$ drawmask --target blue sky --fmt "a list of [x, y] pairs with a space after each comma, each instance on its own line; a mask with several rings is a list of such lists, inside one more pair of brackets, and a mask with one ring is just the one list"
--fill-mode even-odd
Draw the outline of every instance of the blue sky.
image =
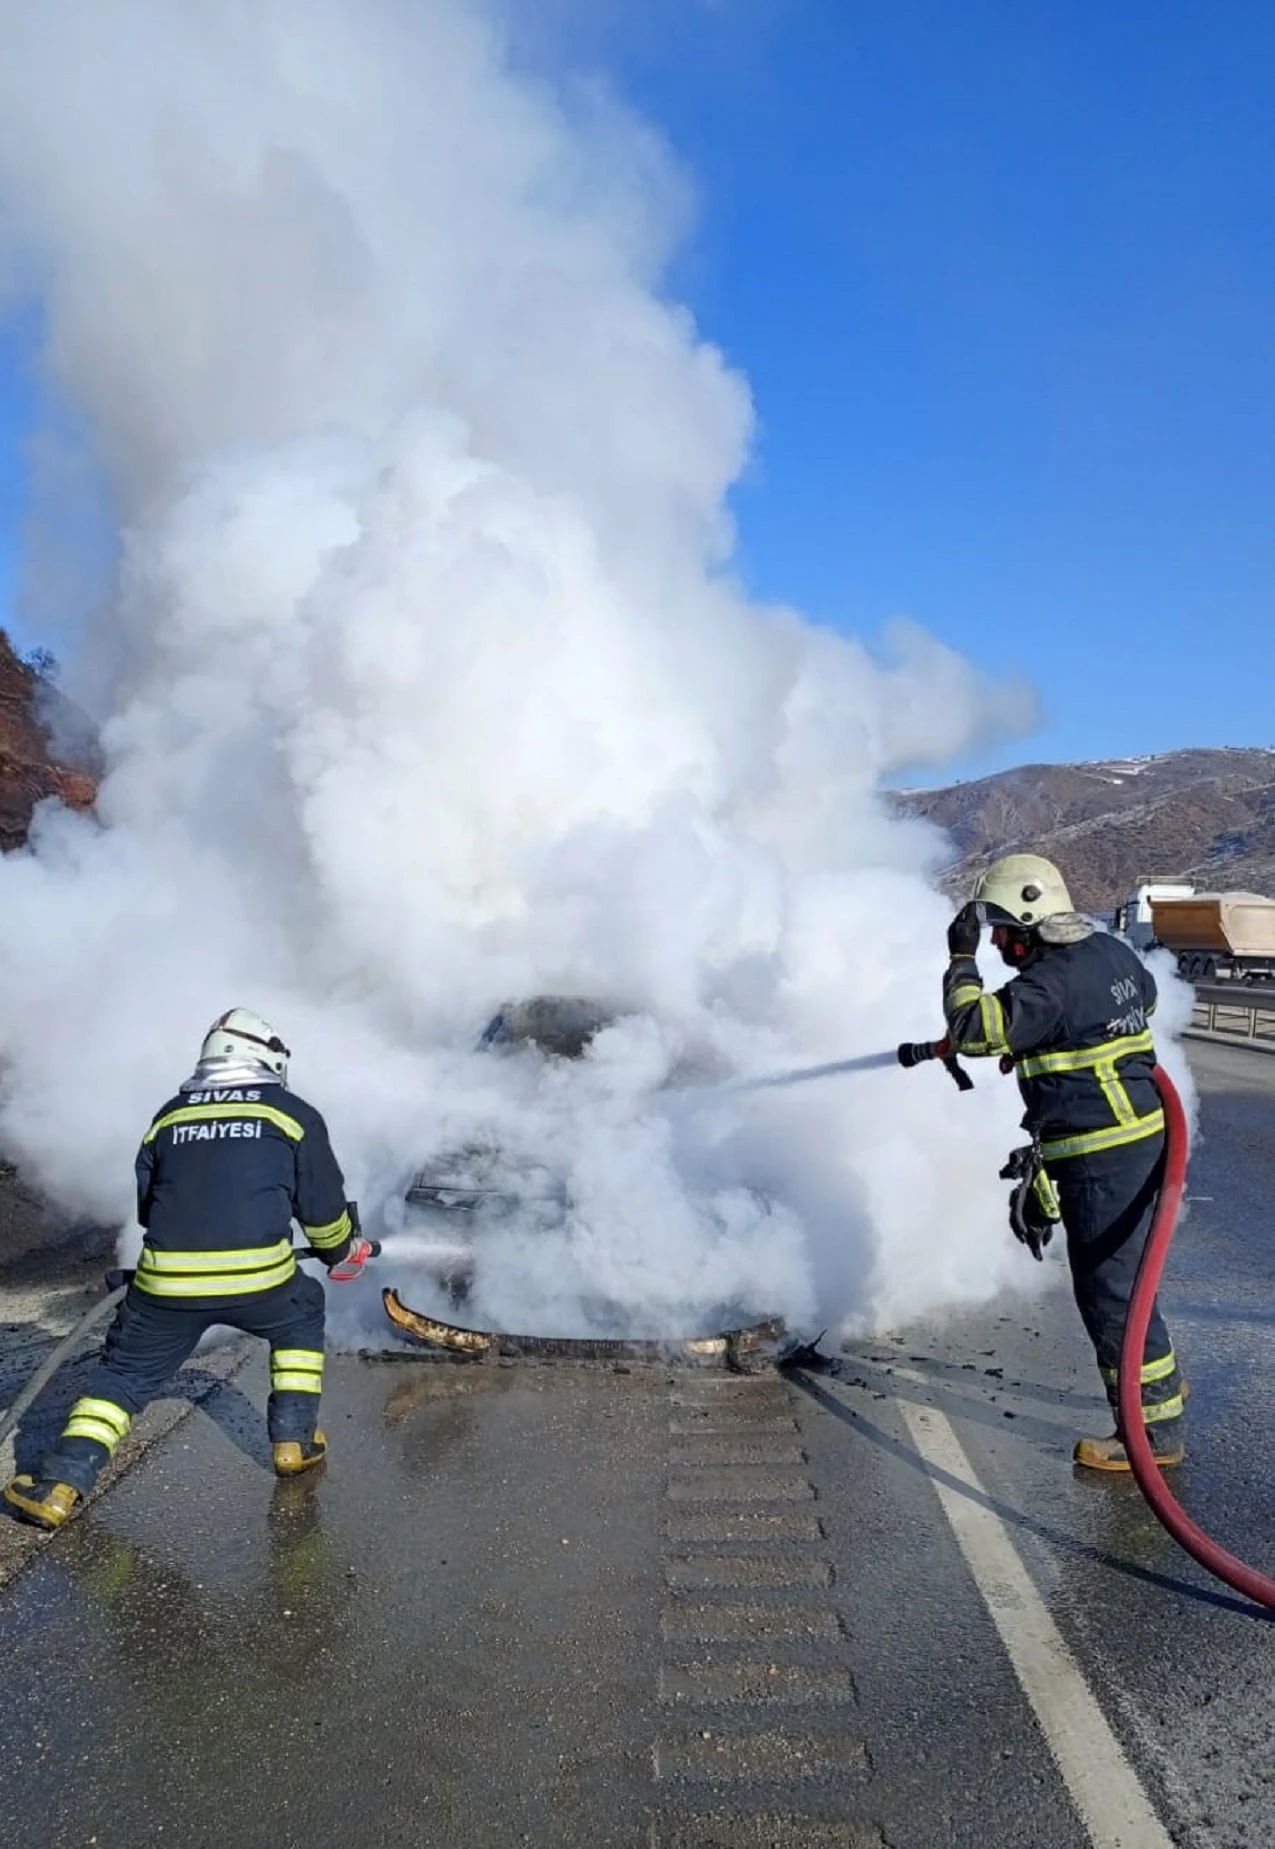
[[[15, 590], [15, 557], [20, 535], [24, 465], [23, 437], [32, 416], [32, 401], [22, 363], [24, 344], [13, 329], [0, 325], [0, 626], [19, 634], [13, 615], [13, 601]], [[22, 634], [18, 638], [25, 643], [28, 639]]]
[[[960, 0], [538, 0], [517, 0], [520, 56], [599, 72], [662, 128], [696, 183], [700, 212], [671, 286], [751, 381], [760, 418], [756, 459], [736, 498], [743, 570], [752, 591], [793, 602], [821, 620], [870, 637], [890, 615], [908, 614], [989, 670], [1024, 673], [1039, 689], [1046, 713], [1040, 732], [960, 768], [965, 774], [1015, 761], [1140, 753], [1191, 744], [1275, 743], [1269, 683], [1275, 649], [1275, 14], [1267, 0]], [[20, 493], [19, 433], [29, 410], [8, 348], [0, 347], [0, 610]]]

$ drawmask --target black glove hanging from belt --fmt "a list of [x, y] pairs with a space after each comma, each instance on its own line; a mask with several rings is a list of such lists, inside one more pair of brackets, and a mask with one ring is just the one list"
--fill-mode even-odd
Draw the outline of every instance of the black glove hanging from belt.
[[1016, 1182], [1009, 1198], [1009, 1221], [1014, 1236], [1027, 1247], [1038, 1261], [1043, 1260], [1043, 1253], [1061, 1219], [1057, 1193], [1043, 1163], [1039, 1141], [1035, 1138], [1031, 1144], [1012, 1151], [1006, 1163], [999, 1172], [1000, 1178]]

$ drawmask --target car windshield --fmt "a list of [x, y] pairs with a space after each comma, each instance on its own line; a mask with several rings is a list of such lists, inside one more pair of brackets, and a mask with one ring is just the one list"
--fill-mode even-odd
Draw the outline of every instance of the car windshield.
[[533, 1045], [543, 1052], [566, 1059], [581, 1058], [595, 1035], [614, 1020], [614, 1014], [596, 1002], [581, 998], [557, 996], [541, 996], [518, 1002], [504, 1004], [484, 1029], [479, 1044], [485, 1048]]

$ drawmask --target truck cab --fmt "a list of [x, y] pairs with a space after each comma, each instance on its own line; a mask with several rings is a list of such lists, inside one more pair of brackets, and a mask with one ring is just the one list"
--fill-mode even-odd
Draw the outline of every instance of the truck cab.
[[1117, 906], [1113, 918], [1113, 929], [1136, 950], [1150, 949], [1157, 940], [1154, 923], [1153, 904], [1155, 900], [1189, 898], [1195, 894], [1195, 886], [1187, 881], [1153, 880], [1140, 882], [1134, 892]]

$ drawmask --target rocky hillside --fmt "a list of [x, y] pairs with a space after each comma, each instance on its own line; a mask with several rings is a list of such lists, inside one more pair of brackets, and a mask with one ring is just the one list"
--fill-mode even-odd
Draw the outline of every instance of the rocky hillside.
[[1027, 765], [983, 779], [895, 797], [903, 810], [930, 818], [948, 831], [958, 855], [942, 879], [954, 892], [967, 890], [970, 880], [988, 861], [1008, 851], [1038, 851], [1055, 861], [1066, 874], [1078, 906], [1106, 914], [1144, 878], [1189, 878], [1201, 889], [1247, 889], [1275, 896], [1275, 748], [1190, 749], [1152, 757], [1070, 765]]
[[54, 794], [75, 808], [90, 808], [95, 796], [95, 782], [87, 771], [56, 760], [40, 715], [58, 704], [60, 697], [15, 655], [4, 632], [0, 629], [0, 851], [16, 847], [25, 840], [33, 808], [40, 799]]

